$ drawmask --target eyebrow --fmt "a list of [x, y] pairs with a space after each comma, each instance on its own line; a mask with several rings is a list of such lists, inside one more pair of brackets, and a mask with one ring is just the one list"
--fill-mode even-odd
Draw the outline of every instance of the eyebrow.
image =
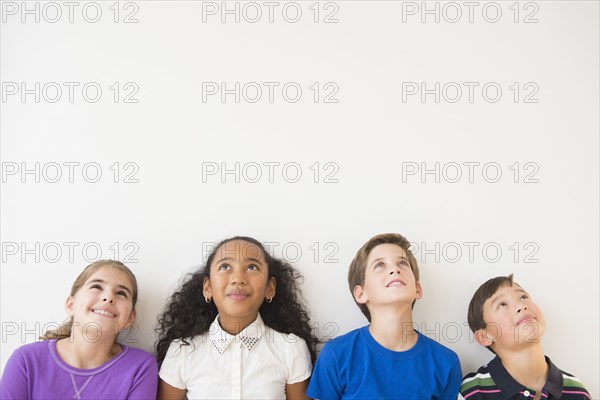
[[[372, 265], [377, 262], [385, 259], [385, 257], [380, 257], [376, 259], [370, 264]], [[397, 259], [401, 260], [408, 261], [408, 258], [404, 256], [400, 256], [395, 259]]]
[[[262, 265], [262, 262], [258, 259], [249, 257], [245, 259]], [[226, 257], [222, 259], [216, 262], [219, 263], [220, 263], [224, 261], [233, 260], [235, 261], [235, 258], [231, 257]]]
[[[132, 292], [131, 291], [128, 287], [120, 284], [118, 284], [117, 287], [125, 290], [131, 295]], [[95, 279], [91, 281], [87, 284], [96, 283], [102, 283], [106, 284], [106, 281], [105, 281], [101, 279]]]
[[[497, 302], [499, 298], [503, 296], [503, 294], [500, 294], [492, 298], [490, 305], [491, 306], [493, 306], [495, 302]], [[525, 290], [520, 287], [516, 288], [516, 291], [523, 293], [528, 295], [528, 294]]]
[[499, 298], [503, 296], [503, 294], [499, 294], [492, 298], [490, 305], [491, 306], [493, 307], [494, 303], [496, 303], [497, 302]]

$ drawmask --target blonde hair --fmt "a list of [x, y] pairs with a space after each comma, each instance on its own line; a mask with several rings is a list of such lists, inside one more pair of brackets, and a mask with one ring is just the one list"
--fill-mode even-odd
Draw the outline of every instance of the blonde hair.
[[[138, 294], [137, 281], [135, 276], [131, 270], [125, 265], [122, 262], [114, 260], [99, 260], [87, 266], [79, 275], [74, 282], [71, 289], [70, 296], [74, 296], [90, 277], [100, 269], [105, 266], [110, 266], [126, 274], [130, 280], [132, 285], [132, 299], [133, 309], [135, 309]], [[48, 330], [39, 338], [43, 340], [70, 338], [73, 324], [73, 317], [71, 317], [56, 329], [52, 330]]]

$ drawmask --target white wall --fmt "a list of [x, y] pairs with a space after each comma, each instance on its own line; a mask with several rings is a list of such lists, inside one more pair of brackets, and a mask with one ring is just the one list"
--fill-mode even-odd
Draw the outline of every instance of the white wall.
[[[44, 326], [64, 320], [63, 302], [75, 277], [95, 256], [121, 258], [135, 271], [141, 285], [137, 331], [127, 335], [126, 342], [151, 351], [157, 314], [183, 274], [201, 263], [208, 244], [239, 233], [274, 243], [276, 255], [283, 251], [307, 277], [303, 286], [319, 336], [325, 339], [366, 324], [346, 286], [347, 266], [361, 243], [379, 232], [401, 232], [417, 245], [425, 297], [415, 307], [415, 319], [424, 332], [458, 352], [465, 374], [489, 360], [492, 354], [474, 344], [465, 325], [467, 304], [476, 288], [489, 277], [512, 272], [545, 311], [548, 326], [543, 347], [557, 365], [583, 379], [595, 399], [600, 397], [598, 230], [599, 4], [591, 1], [479, 2], [470, 9], [464, 2], [425, 4], [440, 15], [423, 13], [423, 3], [342, 1], [318, 4], [319, 16], [313, 2], [277, 3], [269, 23], [269, 6], [262, 3], [237, 3], [241, 21], [221, 12], [223, 3], [139, 1], [120, 4], [117, 24], [113, 4], [80, 2], [72, 11], [62, 3], [26, 3], [40, 15], [23, 13], [22, 2], [3, 2], [0, 46], [2, 91], [1, 146], [2, 171], [1, 366], [17, 346], [34, 341]], [[240, 99], [209, 94], [223, 82], [230, 90], [240, 81]], [[234, 174], [208, 175], [212, 167], [234, 169], [239, 162], [239, 184]], [[439, 103], [432, 91], [421, 100], [421, 84], [432, 90], [439, 81]], [[438, 164], [440, 176], [420, 172]], [[258, 166], [262, 166], [260, 179], [254, 184]], [[103, 91], [94, 103], [96, 85]], [[259, 86], [263, 96], [253, 103]], [[40, 82], [37, 103], [34, 83]], [[22, 99], [22, 89], [34, 90]], [[303, 91], [295, 103], [297, 86]]]

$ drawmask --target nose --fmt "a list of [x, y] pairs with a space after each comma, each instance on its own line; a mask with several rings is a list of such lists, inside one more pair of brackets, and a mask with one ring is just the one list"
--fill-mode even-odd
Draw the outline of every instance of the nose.
[[520, 312], [528, 309], [527, 305], [519, 305], [517, 311], [517, 313], [521, 313]]
[[391, 268], [389, 274], [392, 275], [395, 273], [401, 274], [401, 268], [398, 266], [396, 265]]
[[113, 304], [114, 302], [114, 301], [111, 297], [110, 299], [106, 297], [104, 299], [103, 297], [103, 302], [110, 302], [108, 303]]
[[231, 277], [231, 284], [234, 285], [245, 285], [246, 283], [246, 278], [244, 273], [240, 271], [236, 271], [238, 272], [234, 272]]

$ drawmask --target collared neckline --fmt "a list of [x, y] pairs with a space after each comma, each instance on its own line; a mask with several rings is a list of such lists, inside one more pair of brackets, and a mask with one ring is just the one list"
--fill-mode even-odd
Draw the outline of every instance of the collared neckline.
[[233, 342], [240, 342], [244, 344], [248, 351], [252, 350], [258, 341], [264, 334], [266, 327], [259, 312], [255, 321], [254, 321], [235, 336], [230, 334], [223, 330], [218, 321], [218, 314], [209, 329], [209, 337], [213, 345], [219, 353], [221, 355], [223, 355], [228, 346]]
[[[493, 380], [502, 393], [507, 398], [511, 398], [529, 389], [515, 380], [508, 372], [502, 364], [500, 359], [497, 355], [488, 365], [490, 374]], [[563, 384], [562, 373], [552, 362], [546, 355], [545, 359], [549, 369], [547, 379], [542, 390], [542, 394], [548, 393], [553, 397], [559, 399], [562, 394]]]

